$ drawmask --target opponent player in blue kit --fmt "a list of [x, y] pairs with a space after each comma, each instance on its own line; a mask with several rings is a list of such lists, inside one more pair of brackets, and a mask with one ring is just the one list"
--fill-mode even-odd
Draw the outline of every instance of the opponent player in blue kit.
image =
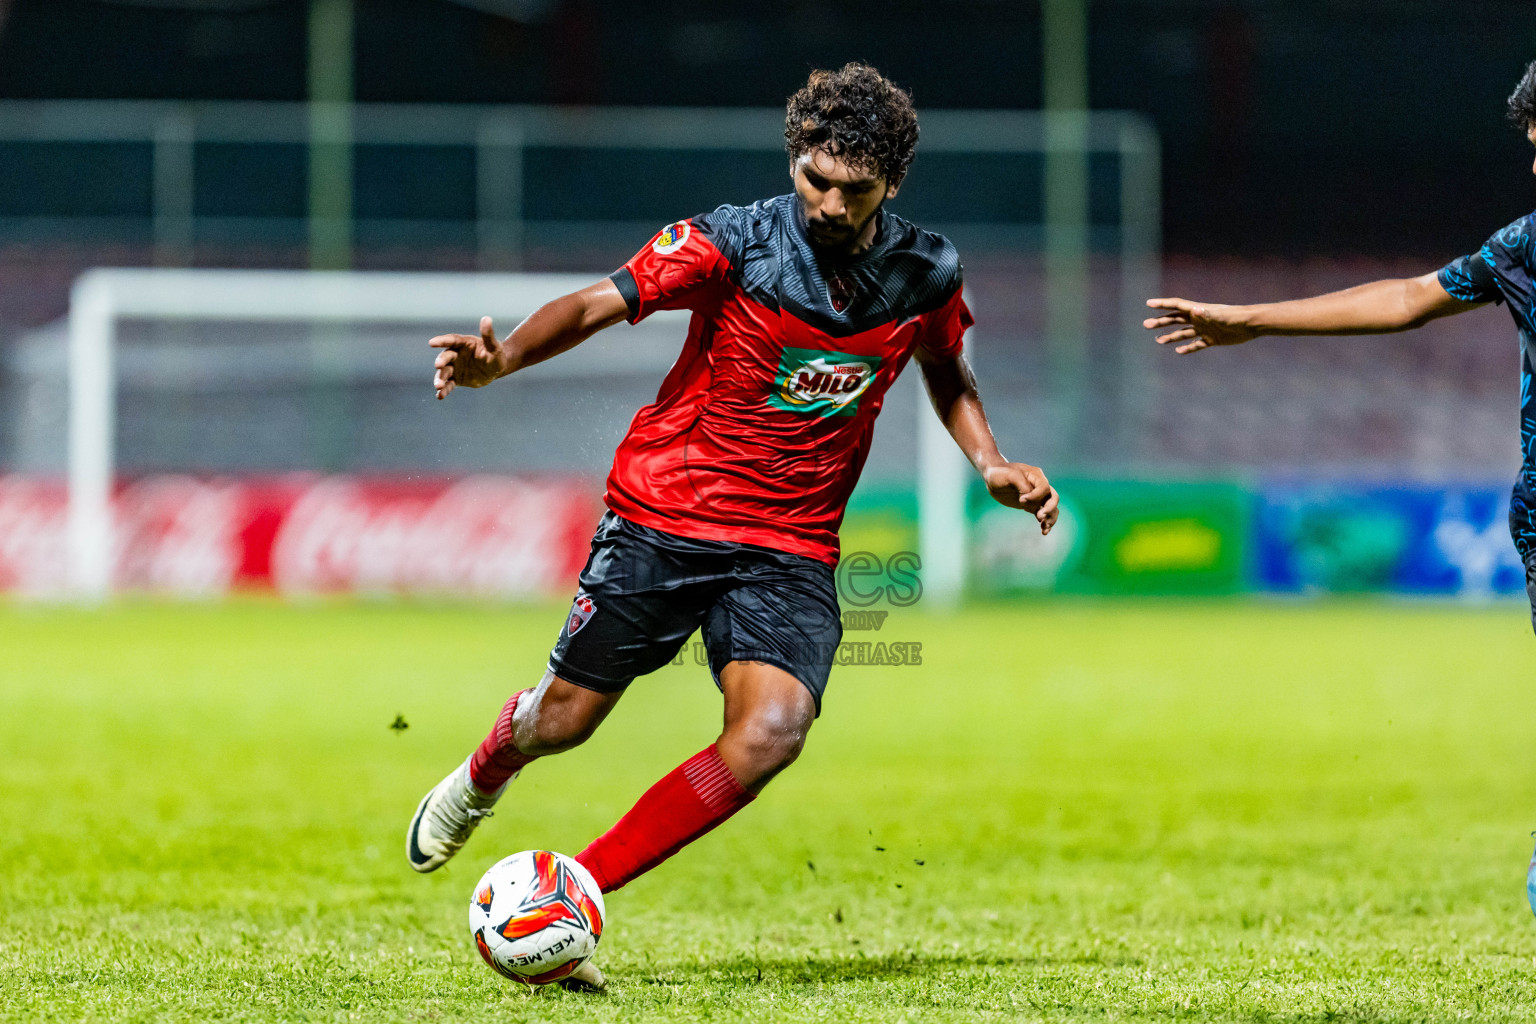
[[[1506, 303], [1518, 329], [1522, 377], [1521, 418], [1523, 464], [1512, 492], [1509, 520], [1512, 537], [1526, 567], [1527, 590], [1532, 604], [1532, 624], [1536, 629], [1536, 394], [1533, 390], [1533, 365], [1536, 361], [1536, 216], [1536, 212], [1518, 219], [1489, 238], [1479, 251], [1455, 260], [1437, 272], [1410, 279], [1378, 281], [1331, 294], [1293, 301], [1244, 306], [1201, 303], [1180, 298], [1151, 298], [1147, 304], [1162, 313], [1143, 322], [1148, 329], [1174, 328], [1156, 339], [1159, 344], [1173, 344], [1181, 355], [1212, 347], [1240, 344], [1263, 335], [1349, 335], [1399, 332], [1419, 327], [1432, 320], [1474, 309], [1489, 302]], [[1533, 61], [1508, 102], [1510, 118], [1536, 146], [1536, 65]]]
[[[1179, 298], [1150, 299], [1148, 305], [1162, 314], [1143, 321], [1148, 329], [1174, 328], [1156, 339], [1159, 344], [1173, 344], [1181, 355], [1215, 346], [1240, 344], [1263, 335], [1342, 335], [1388, 333], [1413, 329], [1435, 319], [1474, 309], [1489, 302], [1507, 303], [1518, 329], [1521, 365], [1521, 431], [1523, 463], [1511, 494], [1509, 523], [1514, 543], [1524, 562], [1533, 625], [1536, 629], [1536, 396], [1533, 392], [1533, 364], [1536, 360], [1536, 214], [1525, 215], [1493, 235], [1478, 252], [1458, 258], [1439, 271], [1411, 279], [1377, 281], [1335, 293], [1301, 300], [1246, 306], [1205, 304]], [[1532, 63], [1508, 102], [1509, 117], [1536, 146], [1536, 64]], [[1536, 912], [1536, 859], [1533, 855], [1527, 874], [1527, 894], [1532, 910]]]

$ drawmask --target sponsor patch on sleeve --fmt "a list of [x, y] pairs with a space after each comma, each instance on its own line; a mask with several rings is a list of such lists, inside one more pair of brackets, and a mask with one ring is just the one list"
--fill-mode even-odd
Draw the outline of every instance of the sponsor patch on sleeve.
[[690, 234], [690, 224], [686, 221], [679, 221], [664, 228], [653, 242], [652, 247], [654, 252], [665, 255], [678, 250], [687, 240]]

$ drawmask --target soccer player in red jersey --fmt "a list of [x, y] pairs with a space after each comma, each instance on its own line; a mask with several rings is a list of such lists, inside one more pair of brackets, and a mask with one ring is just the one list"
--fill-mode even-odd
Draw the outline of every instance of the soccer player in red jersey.
[[530, 761], [575, 747], [593, 734], [632, 680], [670, 662], [694, 630], [701, 628], [713, 675], [724, 696], [724, 726], [717, 740], [653, 786], [619, 822], [577, 856], [605, 892], [617, 889], [729, 818], [795, 759], [818, 712], [841, 631], [834, 577], [842, 512], [863, 466], [883, 397], [910, 358], [916, 359], [939, 417], [1000, 503], [1032, 513], [1047, 533], [1057, 516], [1057, 497], [1040, 468], [1004, 459], [990, 431], [961, 342], [973, 319], [962, 297], [961, 266], [953, 245], [885, 210], [913, 159], [919, 128], [909, 96], [870, 67], [853, 63], [836, 72], [817, 71], [788, 102], [785, 134], [795, 192], [746, 207], [728, 206], [668, 226], [611, 277], [542, 306], [501, 341], [487, 316], [478, 334], [435, 337], [437, 398], [459, 387], [477, 387], [573, 348], [597, 331], [665, 308], [693, 310], [686, 343], [654, 402], [638, 411], [615, 456], [601, 521], [574, 601], [539, 684], [513, 695], [479, 748], [423, 799], [408, 829], [407, 852], [413, 869], [434, 871], [458, 851], [513, 777]]

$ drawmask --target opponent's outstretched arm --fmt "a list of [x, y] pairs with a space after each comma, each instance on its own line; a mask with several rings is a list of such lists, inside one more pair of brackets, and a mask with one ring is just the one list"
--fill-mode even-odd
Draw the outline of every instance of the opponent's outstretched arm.
[[429, 346], [442, 350], [436, 358], [433, 385], [438, 399], [443, 399], [456, 387], [482, 387], [498, 378], [568, 350], [600, 330], [627, 319], [629, 311], [625, 300], [612, 281], [606, 278], [595, 284], [546, 303], [524, 320], [504, 341], [497, 341], [491, 316], [482, 317], [479, 335], [447, 334], [431, 338]]
[[1472, 309], [1483, 304], [1459, 300], [1447, 293], [1434, 272], [1417, 278], [1380, 280], [1341, 291], [1305, 299], [1254, 305], [1204, 304], [1180, 298], [1150, 298], [1146, 305], [1162, 312], [1143, 321], [1147, 329], [1175, 328], [1156, 339], [1160, 345], [1174, 344], [1179, 355], [1195, 352], [1209, 347], [1241, 344], [1262, 335], [1344, 335], [1392, 333], [1420, 327], [1432, 320]]
[[937, 357], [920, 347], [915, 352], [933, 406], [941, 421], [985, 482], [992, 497], [1003, 505], [1033, 513], [1040, 525], [1042, 534], [1049, 533], [1058, 516], [1058, 496], [1039, 467], [1009, 461], [1001, 455], [979, 399], [974, 375], [963, 353], [950, 357]]

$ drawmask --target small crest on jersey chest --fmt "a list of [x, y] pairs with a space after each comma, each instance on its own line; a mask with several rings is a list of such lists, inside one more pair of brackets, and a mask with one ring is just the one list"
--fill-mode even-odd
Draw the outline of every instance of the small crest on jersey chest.
[[835, 272], [827, 278], [828, 298], [835, 312], [841, 313], [846, 310], [853, 298], [855, 291], [855, 284], [852, 278]]

